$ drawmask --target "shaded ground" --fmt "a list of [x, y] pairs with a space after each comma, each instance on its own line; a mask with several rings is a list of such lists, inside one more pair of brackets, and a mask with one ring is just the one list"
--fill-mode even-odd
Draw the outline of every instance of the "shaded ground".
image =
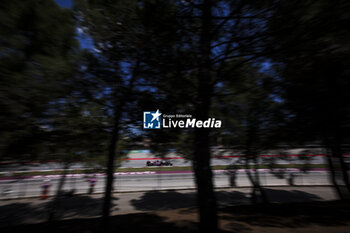
[[[49, 210], [51, 210], [53, 203], [53, 199], [44, 200], [32, 199], [31, 202], [26, 199], [24, 200], [17, 200], [16, 202], [12, 201], [11, 203], [2, 205], [0, 207], [0, 226], [7, 226], [16, 225], [24, 223], [36, 223], [45, 222], [49, 217]], [[104, 200], [100, 197], [95, 197], [87, 195], [79, 195], [71, 197], [67, 197], [61, 200], [60, 204], [55, 210], [55, 215], [57, 219], [65, 219], [75, 217], [83, 218], [86, 217], [96, 217], [100, 216], [101, 208]], [[118, 211], [118, 207], [116, 202], [119, 198], [115, 197], [113, 199], [112, 211]]]
[[[148, 211], [159, 210], [167, 210], [171, 209], [187, 207], [195, 205], [195, 200], [196, 194], [193, 192], [162, 191], [161, 191], [150, 191], [145, 193], [138, 199], [134, 199], [129, 202], [138, 210]], [[277, 189], [265, 188], [266, 193], [268, 197], [271, 202], [302, 202], [319, 201], [324, 200], [317, 195], [307, 192], [299, 190], [282, 190]], [[219, 205], [223, 206], [230, 205], [235, 205], [250, 204], [249, 194], [245, 192], [239, 191], [216, 191], [216, 194]]]
[[[295, 188], [297, 187], [283, 188], [267, 188], [266, 192], [272, 204], [268, 205], [250, 205], [249, 189], [228, 189], [215, 191], [220, 205], [220, 221], [221, 229], [228, 232], [325, 232], [329, 233], [338, 232], [350, 232], [350, 204], [345, 202], [333, 201], [334, 197], [330, 188], [324, 187]], [[185, 191], [157, 191], [117, 194], [114, 199], [112, 223], [112, 232], [195, 232], [197, 224], [197, 211], [195, 207], [195, 193], [192, 189]], [[102, 195], [81, 195], [79, 196], [67, 197], [63, 199], [61, 205], [56, 210], [58, 221], [54, 222], [49, 225], [46, 221], [48, 217], [48, 211], [52, 205], [52, 200], [25, 199], [21, 200], [14, 200], [0, 203], [0, 232], [87, 232], [99, 232], [99, 219], [102, 202]]]
[[[321, 202], [290, 204], [278, 204], [225, 207], [220, 209], [220, 225], [223, 232], [315, 232], [324, 233], [335, 232], [342, 233], [350, 232], [350, 204], [338, 201], [331, 201], [329, 202]], [[147, 213], [143, 213], [122, 215], [112, 217], [112, 232], [178, 232], [196, 232], [197, 220], [196, 209], [193, 207], [188, 207], [172, 210], [156, 211]], [[99, 232], [100, 227], [98, 218], [73, 219], [59, 221], [51, 224], [44, 223], [23, 225], [11, 227], [0, 228], [0, 232], [36, 232], [40, 233], [53, 232], [77, 233], [81, 232], [88, 233]]]

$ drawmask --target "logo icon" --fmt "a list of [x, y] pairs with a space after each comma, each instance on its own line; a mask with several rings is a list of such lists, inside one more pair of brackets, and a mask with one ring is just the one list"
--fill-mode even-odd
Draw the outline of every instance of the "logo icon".
[[161, 127], [161, 114], [163, 114], [159, 112], [159, 108], [156, 112], [152, 111], [153, 112], [149, 111], [143, 112], [143, 128], [146, 129], [160, 129]]

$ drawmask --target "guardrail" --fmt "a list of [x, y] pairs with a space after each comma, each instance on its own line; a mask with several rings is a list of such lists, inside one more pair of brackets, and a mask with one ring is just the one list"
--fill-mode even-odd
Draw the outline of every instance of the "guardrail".
[[[196, 188], [193, 173], [181, 173], [167, 174], [157, 173], [139, 174], [136, 172], [133, 174], [116, 175], [114, 187], [114, 192], [148, 191], [153, 190], [182, 189], [191, 189]], [[328, 172], [324, 171], [312, 171], [307, 173], [295, 172], [274, 173], [263, 171], [259, 171], [260, 182], [262, 186], [311, 186], [330, 185]], [[49, 177], [38, 177], [35, 179], [22, 179], [4, 180], [0, 181], [0, 199], [9, 199], [20, 198], [41, 197], [43, 179]], [[222, 170], [214, 172], [214, 184], [216, 188], [243, 187], [250, 187], [252, 186], [245, 172], [238, 172], [234, 173]], [[66, 195], [79, 194], [87, 194], [89, 191], [89, 184], [85, 176], [77, 174], [66, 177], [62, 192]], [[105, 176], [101, 174], [95, 177], [98, 179], [94, 188], [94, 193], [104, 193]], [[52, 185], [49, 190], [49, 196], [56, 194], [60, 176], [52, 176], [50, 181]]]

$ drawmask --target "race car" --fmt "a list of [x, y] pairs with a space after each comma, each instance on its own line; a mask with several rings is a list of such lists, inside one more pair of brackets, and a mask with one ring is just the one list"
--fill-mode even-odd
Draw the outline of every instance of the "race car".
[[148, 166], [172, 166], [172, 163], [168, 161], [160, 161], [158, 160], [153, 162], [151, 161], [147, 161], [146, 164]]

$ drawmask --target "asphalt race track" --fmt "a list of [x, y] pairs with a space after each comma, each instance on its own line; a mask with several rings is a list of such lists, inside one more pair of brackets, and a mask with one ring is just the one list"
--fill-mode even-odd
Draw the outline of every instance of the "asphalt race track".
[[[122, 160], [121, 167], [126, 168], [135, 168], [146, 167], [146, 161], [164, 160], [171, 161], [174, 167], [179, 167], [179, 171], [164, 171], [161, 167], [153, 166], [143, 172], [119, 172], [115, 173], [115, 180], [114, 191], [118, 192], [133, 191], [163, 190], [166, 189], [190, 189], [195, 188], [194, 177], [192, 171], [180, 171], [182, 166], [191, 166], [190, 162], [184, 159], [173, 152], [162, 158], [156, 157], [147, 151], [131, 151], [126, 158]], [[265, 169], [259, 169], [261, 184], [267, 186], [286, 186], [291, 184], [298, 185], [330, 185], [327, 170], [320, 168], [318, 169], [313, 169], [305, 173], [296, 169], [278, 170], [272, 171]], [[41, 186], [44, 179], [49, 179], [52, 184], [49, 191], [53, 194], [61, 177], [60, 175], [36, 175], [19, 178], [2, 177], [0, 181], [0, 199], [40, 196]], [[302, 149], [289, 150], [287, 154], [282, 157], [275, 152], [260, 156], [259, 163], [264, 164], [272, 162], [276, 164], [300, 164], [304, 163], [317, 164], [322, 164], [326, 163], [326, 158], [321, 152], [311, 155], [300, 156]], [[235, 172], [230, 172], [222, 170], [214, 170], [214, 177], [215, 187], [248, 187], [252, 185], [243, 169]], [[57, 161], [44, 164], [37, 163], [21, 164], [1, 164], [3, 174], [11, 174], [11, 171], [49, 171], [62, 169], [62, 167]], [[64, 189], [67, 194], [72, 193], [87, 193], [89, 188], [86, 175], [82, 174], [69, 174], [66, 179]], [[213, 153], [212, 165], [226, 165], [239, 163], [241, 155], [232, 153]], [[94, 192], [99, 193], [103, 192], [105, 180], [105, 174], [96, 174], [97, 181]], [[71, 165], [70, 169], [86, 169], [83, 163], [77, 162]]]
[[[312, 154], [306, 154], [305, 156], [301, 156], [304, 149], [298, 149], [288, 150], [282, 157], [279, 151], [272, 151], [266, 154], [261, 155], [259, 161], [258, 159], [259, 164], [267, 164], [272, 162], [276, 164], [301, 164], [305, 163], [316, 164], [326, 164], [326, 159], [324, 153], [321, 149], [315, 149]], [[126, 158], [122, 159], [120, 168], [135, 168], [146, 167], [146, 161], [153, 161], [165, 159], [171, 162], [175, 166], [181, 167], [182, 166], [191, 166], [191, 162], [179, 156], [176, 152], [172, 152], [164, 156], [163, 158], [157, 157], [145, 150], [146, 151], [131, 151], [128, 153]], [[33, 162], [27, 163], [20, 163], [4, 162], [0, 163], [2, 173], [14, 171], [45, 171], [63, 169], [62, 165], [54, 161], [46, 163]], [[224, 151], [217, 150], [212, 152], [213, 156], [211, 163], [213, 165], [226, 165], [239, 163], [241, 156], [240, 152]], [[70, 165], [70, 169], [82, 169], [86, 168], [85, 164], [81, 162], [75, 162]]]
[[[162, 171], [152, 171], [148, 172], [131, 172], [115, 173], [115, 178], [114, 191], [118, 192], [135, 191], [164, 190], [173, 189], [191, 189], [195, 188], [194, 177], [192, 172]], [[1, 194], [0, 199], [21, 198], [39, 196], [41, 192], [41, 186], [44, 179], [50, 179], [51, 184], [50, 193], [54, 194], [61, 176], [59, 175], [49, 175], [47, 176], [35, 176], [25, 179], [18, 179], [0, 180], [0, 186]], [[261, 184], [265, 186], [288, 186], [290, 175], [293, 174], [294, 179], [293, 181], [295, 185], [329, 185], [328, 175], [326, 171], [316, 170], [305, 173], [294, 171], [289, 171], [283, 174], [278, 172], [274, 174], [262, 168], [259, 172]], [[235, 180], [233, 174], [223, 170], [216, 170], [214, 174], [215, 187], [249, 187], [251, 184], [245, 172], [241, 170], [236, 173]], [[89, 188], [88, 178], [82, 174], [76, 174], [72, 175], [68, 175], [63, 189], [68, 194], [74, 190], [74, 193], [87, 193]], [[103, 192], [105, 180], [105, 174], [96, 174], [97, 181], [94, 192], [99, 193]]]

